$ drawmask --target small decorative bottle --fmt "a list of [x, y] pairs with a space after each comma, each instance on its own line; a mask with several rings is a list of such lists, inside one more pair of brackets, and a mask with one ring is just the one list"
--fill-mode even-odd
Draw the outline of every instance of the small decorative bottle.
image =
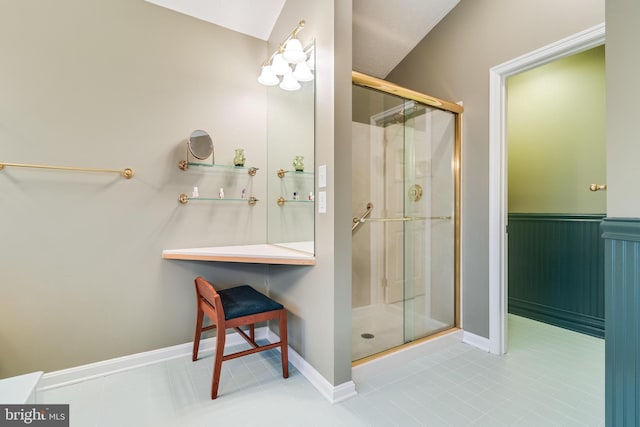
[[304, 170], [304, 166], [303, 161], [304, 157], [302, 156], [295, 156], [293, 163], [293, 165], [295, 169], [295, 171], [299, 172], [303, 172]]
[[193, 189], [192, 194], [192, 198], [196, 198], [199, 197], [199, 190], [197, 186], [194, 186]]
[[244, 149], [240, 148], [236, 149], [235, 150], [235, 156], [233, 162], [234, 162], [234, 166], [244, 166], [246, 158], [245, 159], [244, 153]]
[[224, 189], [221, 187], [219, 190], [218, 196], [221, 200], [222, 199], [225, 197], [224, 194]]

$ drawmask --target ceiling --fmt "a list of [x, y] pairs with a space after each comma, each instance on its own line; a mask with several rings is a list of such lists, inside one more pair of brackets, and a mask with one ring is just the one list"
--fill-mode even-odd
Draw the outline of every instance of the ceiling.
[[385, 78], [419, 42], [458, 4], [460, 0], [353, 0], [353, 69], [371, 75], [381, 78]]
[[285, 0], [169, 0], [145, 0], [147, 1], [199, 19], [213, 23], [226, 28], [252, 36], [266, 41], [269, 37], [286, 1]]
[[[353, 0], [353, 69], [377, 77], [383, 78], [425, 37], [428, 32], [458, 4], [460, 0]], [[264, 40], [268, 39], [286, 0], [145, 0], [149, 2], [255, 37]]]

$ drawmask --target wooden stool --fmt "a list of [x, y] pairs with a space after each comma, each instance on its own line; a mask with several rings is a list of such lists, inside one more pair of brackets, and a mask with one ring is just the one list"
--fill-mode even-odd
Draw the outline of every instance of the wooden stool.
[[[217, 292], [212, 284], [200, 276], [195, 279], [195, 285], [197, 301], [197, 313], [192, 360], [196, 362], [202, 332], [217, 328], [216, 344], [211, 395], [212, 400], [217, 398], [222, 362], [228, 360], [279, 347], [281, 348], [282, 369], [284, 379], [289, 377], [288, 366], [287, 324], [286, 310], [283, 305], [262, 294], [248, 285], [244, 285], [223, 290]], [[260, 346], [255, 341], [255, 323], [273, 319], [279, 321], [280, 342]], [[251, 345], [251, 349], [224, 355], [227, 328], [233, 328]], [[213, 324], [203, 328], [204, 315], [208, 316]], [[239, 326], [248, 326], [250, 331], [248, 336]]]

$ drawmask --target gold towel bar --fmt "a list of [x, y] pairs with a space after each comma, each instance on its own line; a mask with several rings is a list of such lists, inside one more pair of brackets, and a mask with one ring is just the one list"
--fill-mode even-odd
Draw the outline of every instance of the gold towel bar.
[[[211, 201], [240, 201], [244, 199], [230, 199], [218, 198], [196, 197], [189, 197], [187, 194], [181, 193], [178, 198], [178, 202], [182, 204], [187, 204], [190, 200]], [[260, 200], [253, 196], [250, 196], [247, 201], [250, 206], [253, 206]]]
[[30, 164], [12, 163], [0, 162], [0, 170], [6, 166], [11, 167], [36, 168], [43, 169], [65, 170], [72, 171], [101, 172], [112, 173], [117, 173], [127, 179], [132, 178], [135, 174], [133, 170], [129, 168], [125, 168], [124, 170], [108, 169], [83, 168], [77, 167], [42, 165]]

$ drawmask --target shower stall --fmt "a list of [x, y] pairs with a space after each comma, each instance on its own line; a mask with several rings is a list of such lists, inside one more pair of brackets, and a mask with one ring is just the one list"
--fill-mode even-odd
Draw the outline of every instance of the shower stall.
[[352, 360], [362, 360], [459, 326], [459, 256], [460, 140], [461, 106], [416, 92], [360, 73], [353, 72], [352, 159], [352, 208], [353, 214], [352, 237], [353, 339]]

